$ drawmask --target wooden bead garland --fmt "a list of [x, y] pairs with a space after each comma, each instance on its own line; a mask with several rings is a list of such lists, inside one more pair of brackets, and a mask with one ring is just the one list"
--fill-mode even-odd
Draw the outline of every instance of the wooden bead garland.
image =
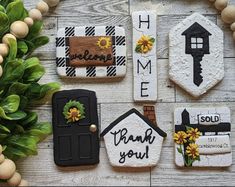
[[3, 57], [7, 56], [9, 51], [8, 45], [6, 44], [0, 43], [0, 55]]
[[[16, 41], [16, 37], [13, 35], [9, 33], [5, 35], [4, 35], [2, 39], [2, 43], [9, 45], [9, 40], [7, 39], [11, 39], [10, 38]], [[0, 63], [1, 65], [1, 61]]]
[[29, 17], [26, 17], [24, 20], [24, 22], [29, 26], [27, 27], [31, 27], [34, 23], [33, 19]]
[[49, 7], [47, 3], [43, 1], [41, 1], [37, 4], [36, 8], [42, 13], [40, 14], [45, 14], [49, 11]]
[[60, 1], [61, 0], [45, 0], [45, 1], [48, 5], [50, 7], [54, 7], [58, 5]]
[[227, 6], [221, 13], [221, 18], [225, 23], [230, 24], [234, 23], [235, 21], [235, 6], [231, 5], [229, 6]]
[[216, 0], [214, 4], [217, 10], [218, 9], [220, 11], [222, 11], [227, 5], [228, 4], [228, 0]]
[[33, 19], [35, 21], [43, 19], [42, 18], [42, 13], [37, 9], [31, 9], [29, 12], [29, 17]]
[[16, 21], [12, 23], [10, 27], [10, 31], [12, 35], [13, 34], [16, 38], [21, 38], [19, 39], [25, 38], [28, 34], [29, 30], [28, 26], [25, 22], [21, 21]]
[[233, 5], [229, 5], [228, 7], [228, 0], [208, 0], [213, 3], [214, 3], [214, 5], [220, 12], [221, 10], [221, 18], [225, 23], [230, 24], [230, 28], [233, 32], [233, 38], [235, 41], [235, 6]]
[[15, 163], [11, 160], [9, 159], [5, 159], [3, 153], [2, 155], [2, 151], [3, 149], [1, 145], [0, 146], [0, 179], [5, 180], [7, 180], [7, 183], [11, 186], [28, 186], [28, 182], [27, 181], [22, 179], [21, 176], [17, 171], [16, 173], [16, 167]]

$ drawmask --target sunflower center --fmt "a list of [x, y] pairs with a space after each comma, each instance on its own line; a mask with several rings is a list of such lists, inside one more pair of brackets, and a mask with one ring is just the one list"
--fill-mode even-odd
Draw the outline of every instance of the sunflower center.
[[100, 43], [101, 46], [106, 46], [107, 42], [106, 40], [101, 40]]
[[143, 43], [144, 46], [147, 46], [149, 42], [146, 40], [144, 40]]

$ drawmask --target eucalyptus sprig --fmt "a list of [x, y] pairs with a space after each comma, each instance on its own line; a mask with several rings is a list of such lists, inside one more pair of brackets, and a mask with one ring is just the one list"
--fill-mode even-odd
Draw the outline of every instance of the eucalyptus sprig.
[[[43, 22], [41, 21], [35, 21], [33, 25], [30, 27], [28, 35], [23, 39], [17, 39], [17, 41], [9, 38], [9, 53], [7, 57], [5, 57], [2, 65], [3, 69], [3, 74], [0, 80], [0, 143], [5, 147], [3, 152], [5, 156], [13, 160], [37, 154], [37, 143], [41, 141], [50, 134], [52, 133], [51, 123], [46, 122], [42, 123], [38, 121], [38, 117], [37, 113], [30, 111], [29, 108], [33, 102], [37, 101], [45, 97], [48, 93], [59, 89], [60, 85], [57, 83], [40, 84], [39, 81], [45, 73], [45, 69], [38, 58], [31, 56], [33, 51], [49, 42], [49, 38], [46, 36], [41, 36], [40, 31], [42, 30]], [[28, 12], [25, 8], [21, 0], [0, 0], [0, 40], [5, 34], [10, 32], [9, 28], [12, 22], [19, 20], [24, 20], [24, 18], [28, 16]]]

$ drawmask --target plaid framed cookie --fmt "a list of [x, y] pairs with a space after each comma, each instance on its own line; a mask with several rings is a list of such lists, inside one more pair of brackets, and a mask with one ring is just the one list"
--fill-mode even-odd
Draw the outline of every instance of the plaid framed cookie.
[[[126, 53], [126, 39], [125, 32], [124, 28], [116, 26], [83, 26], [79, 27], [69, 27], [63, 28], [58, 30], [56, 41], [56, 58], [57, 72], [60, 76], [64, 77], [73, 78], [113, 78], [124, 77], [126, 74], [126, 64], [127, 60]], [[106, 39], [105, 43], [101, 39]], [[75, 53], [79, 51], [81, 53]], [[103, 44], [107, 45], [102, 46]]]

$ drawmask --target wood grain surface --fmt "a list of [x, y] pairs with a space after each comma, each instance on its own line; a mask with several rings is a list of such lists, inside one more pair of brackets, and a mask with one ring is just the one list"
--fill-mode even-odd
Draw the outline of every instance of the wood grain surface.
[[[157, 122], [158, 126], [167, 132], [168, 136], [164, 143], [161, 158], [158, 166], [154, 168], [132, 169], [122, 169], [112, 168], [109, 163], [103, 140], [101, 144], [100, 164], [95, 167], [91, 166], [70, 168], [60, 168], [55, 165], [53, 161], [53, 149], [52, 136], [39, 145], [38, 156], [31, 157], [24, 160], [19, 161], [17, 165], [24, 178], [28, 180], [32, 186], [61, 186], [65, 185], [70, 186], [84, 186], [88, 185], [107, 186], [115, 185], [122, 186], [231, 186], [235, 185], [235, 87], [235, 43], [232, 39], [232, 35], [228, 25], [223, 24], [218, 13], [212, 5], [206, 0], [90, 0], [62, 0], [58, 7], [53, 10], [45, 18], [45, 27], [42, 33], [50, 36], [51, 41], [49, 45], [38, 50], [35, 54], [39, 56], [47, 71], [46, 75], [42, 78], [41, 82], [46, 83], [52, 81], [59, 81], [62, 85], [62, 89], [72, 89], [77, 88], [93, 90], [97, 92], [100, 125], [102, 130], [106, 127], [116, 118], [133, 107], [143, 112], [142, 105], [133, 103], [132, 76], [131, 38], [132, 32], [130, 15], [132, 11], [139, 10], [156, 10], [158, 15], [157, 22], [157, 51], [158, 59], [158, 101], [155, 106]], [[194, 99], [168, 79], [168, 34], [170, 29], [193, 12], [198, 12], [203, 14], [219, 26], [224, 31], [225, 37], [224, 51], [225, 73], [225, 77], [221, 83], [197, 100]], [[99, 81], [91, 82], [79, 80], [68, 80], [59, 78], [56, 73], [55, 56], [55, 38], [57, 29], [67, 26], [82, 26], [84, 25], [118, 25], [122, 26], [126, 29], [128, 53], [127, 74], [124, 80], [117, 82], [111, 82]], [[173, 128], [173, 112], [175, 107], [181, 107], [183, 106], [227, 106], [231, 108], [232, 120], [232, 133], [233, 161], [233, 166], [228, 168], [200, 169], [181, 169], [176, 167], [174, 163], [174, 152], [172, 136]], [[40, 121], [51, 121], [51, 105], [50, 98], [44, 105], [36, 104], [31, 109], [38, 112]], [[38, 0], [24, 0], [27, 8], [31, 8], [35, 6]], [[230, 0], [230, 4], [235, 4], [235, 0]]]

